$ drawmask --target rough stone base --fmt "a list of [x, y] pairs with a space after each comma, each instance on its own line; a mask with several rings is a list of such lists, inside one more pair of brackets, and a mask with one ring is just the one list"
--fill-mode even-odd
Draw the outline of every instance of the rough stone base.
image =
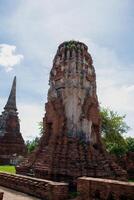
[[[76, 196], [72, 199], [74, 200], [133, 200], [134, 198], [134, 183], [119, 181], [106, 179], [102, 179], [87, 177], [82, 177], [77, 179], [77, 191], [73, 191], [73, 193]], [[6, 173], [0, 173], [0, 185], [18, 191], [29, 194], [36, 197], [46, 200], [48, 199], [53, 200], [66, 200], [70, 199], [69, 197], [71, 194], [68, 189], [69, 189], [68, 184], [59, 182], [55, 182], [51, 181], [28, 177], [29, 176], [14, 175]], [[0, 194], [2, 199], [3, 194]]]
[[128, 177], [130, 179], [134, 179], [134, 152], [131, 152], [127, 153], [127, 154], [120, 157], [113, 156], [113, 160], [123, 169], [127, 171]]
[[119, 181], [104, 179], [93, 178], [87, 177], [81, 177], [83, 178], [79, 178], [77, 184], [77, 192], [78, 196], [77, 199], [80, 200], [133, 200], [134, 198], [134, 183], [131, 183]]
[[68, 184], [64, 183], [60, 183], [51, 181], [34, 178], [18, 175], [14, 175], [6, 173], [0, 173], [0, 185], [6, 187], [19, 191], [25, 193], [38, 197], [42, 199], [62, 200], [66, 200], [68, 197]]
[[0, 192], [0, 200], [3, 200], [3, 197], [4, 193], [2, 192]]
[[53, 141], [49, 140], [49, 145], [43, 146], [34, 153], [22, 163], [16, 167], [17, 173], [25, 175], [31, 174], [36, 177], [48, 179], [58, 181], [76, 182], [77, 178], [83, 176], [105, 178], [123, 180], [127, 180], [127, 176], [126, 171], [122, 170], [107, 154], [106, 152], [101, 149], [94, 147], [89, 144], [84, 144], [74, 138], [69, 138], [65, 136], [58, 140], [58, 138]]

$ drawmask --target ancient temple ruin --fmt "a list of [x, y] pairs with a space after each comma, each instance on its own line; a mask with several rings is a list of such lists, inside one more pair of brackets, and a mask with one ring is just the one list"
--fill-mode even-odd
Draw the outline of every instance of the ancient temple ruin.
[[26, 147], [25, 146], [24, 141], [20, 132], [20, 126], [17, 109], [16, 104], [16, 76], [13, 81], [13, 82], [10, 94], [7, 102], [4, 108], [4, 110], [0, 116], [0, 164], [16, 164], [18, 156], [22, 156], [25, 155], [26, 151]]
[[46, 111], [44, 119], [43, 118], [44, 133], [40, 140], [39, 147], [30, 158], [26, 159], [21, 165], [17, 167], [17, 172], [23, 174], [32, 173], [34, 176], [44, 178], [55, 180], [74, 181], [78, 177], [84, 176], [97, 177], [116, 179], [126, 179], [126, 173], [118, 165], [113, 162], [107, 154], [101, 142], [101, 121], [99, 113], [99, 105], [96, 90], [96, 75], [91, 56], [88, 52], [88, 48], [84, 43], [72, 41], [62, 43], [59, 47], [53, 62], [53, 66], [50, 73], [50, 78], [49, 82], [50, 86], [48, 93], [48, 101], [45, 106]]

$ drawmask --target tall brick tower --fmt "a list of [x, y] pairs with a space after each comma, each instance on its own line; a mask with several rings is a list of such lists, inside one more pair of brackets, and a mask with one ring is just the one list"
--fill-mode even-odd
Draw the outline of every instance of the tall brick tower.
[[48, 93], [48, 101], [45, 106], [46, 112], [43, 122], [44, 128], [44, 133], [40, 141], [38, 149], [32, 158], [17, 168], [17, 172], [24, 174], [29, 172], [27, 171], [32, 171], [36, 177], [47, 178], [57, 180], [65, 180], [69, 181], [74, 180], [78, 177], [82, 176], [101, 177], [118, 178], [120, 179], [125, 177], [125, 172], [121, 170], [121, 168], [110, 160], [104, 149], [101, 141], [100, 128], [101, 122], [99, 112], [99, 106], [96, 91], [96, 76], [93, 62], [86, 45], [80, 42], [72, 41], [62, 43], [59, 47], [53, 62], [53, 66], [50, 73], [50, 78], [49, 82], [50, 86]]
[[24, 155], [26, 152], [26, 148], [24, 142], [24, 141], [20, 132], [20, 126], [19, 122], [17, 109], [16, 104], [16, 76], [13, 81], [13, 82], [10, 94], [7, 102], [4, 108], [4, 110], [0, 116], [0, 163], [9, 164], [14, 157], [14, 155]]

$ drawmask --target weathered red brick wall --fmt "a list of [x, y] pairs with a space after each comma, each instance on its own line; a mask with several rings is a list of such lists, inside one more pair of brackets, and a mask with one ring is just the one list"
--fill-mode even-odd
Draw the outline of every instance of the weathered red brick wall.
[[134, 152], [128, 152], [128, 153], [120, 157], [118, 156], [113, 156], [113, 158], [118, 165], [122, 167], [122, 169], [126, 170], [128, 174], [128, 178], [130, 179], [134, 179]]
[[9, 173], [0, 173], [0, 185], [25, 193], [38, 197], [45, 200], [45, 199], [58, 200], [66, 200], [68, 197], [68, 184], [64, 183], [60, 183], [51, 181], [34, 178], [29, 177], [25, 176], [8, 174]]
[[[86, 177], [82, 177], [78, 179], [77, 184], [77, 198], [74, 200], [134, 200], [134, 183], [119, 181], [104, 179]], [[38, 197], [45, 200], [45, 199], [56, 200], [67, 200], [68, 198], [68, 184], [59, 182], [55, 182], [46, 180], [39, 179], [25, 176], [8, 174], [9, 173], [0, 173], [0, 185], [25, 193]]]
[[104, 179], [93, 178], [87, 177], [83, 177], [78, 179], [77, 186], [78, 198], [76, 199], [83, 200], [100, 200], [98, 199], [105, 200], [134, 200], [134, 183], [119, 181]]
[[53, 180], [63, 180], [70, 183], [72, 182], [75, 184], [78, 177], [85, 176], [105, 178], [123, 180], [127, 179], [126, 171], [121, 168], [108, 157], [101, 141], [101, 136], [100, 132], [101, 120], [99, 113], [99, 105], [96, 90], [96, 75], [91, 56], [88, 52], [88, 47], [83, 43], [76, 41], [69, 41], [63, 43], [59, 46], [55, 57], [53, 61], [53, 66], [50, 73], [50, 80], [49, 78], [50, 87], [48, 93], [48, 100], [45, 106], [46, 113], [43, 122], [43, 134], [40, 140], [39, 146], [35, 156], [31, 156], [17, 167], [16, 170], [18, 174], [27, 174], [31, 172], [37, 177]]
[[0, 200], [3, 200], [3, 194], [5, 193], [1, 192], [0, 193]]

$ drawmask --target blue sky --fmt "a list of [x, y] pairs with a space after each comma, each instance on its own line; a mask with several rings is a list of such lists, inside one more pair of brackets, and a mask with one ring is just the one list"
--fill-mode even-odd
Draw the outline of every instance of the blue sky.
[[44, 105], [47, 100], [47, 96], [49, 72], [52, 66], [52, 61], [58, 46], [62, 41], [75, 39], [86, 43], [93, 58], [97, 76], [97, 88], [99, 101], [103, 106], [108, 107], [116, 111], [120, 114], [126, 114], [126, 120], [131, 129], [128, 134], [134, 137], [134, 108], [133, 104], [134, 98], [134, 81], [133, 77], [134, 71], [134, 41], [133, 37], [134, 29], [134, 0], [93, 0], [95, 1], [87, 0], [52, 0], [54, 1], [46, 0], [0, 0], [0, 111], [2, 111], [7, 100], [14, 75], [17, 75], [17, 102], [19, 114], [21, 121], [21, 131], [25, 139], [30, 139], [39, 134], [37, 123], [42, 120], [44, 113]]

